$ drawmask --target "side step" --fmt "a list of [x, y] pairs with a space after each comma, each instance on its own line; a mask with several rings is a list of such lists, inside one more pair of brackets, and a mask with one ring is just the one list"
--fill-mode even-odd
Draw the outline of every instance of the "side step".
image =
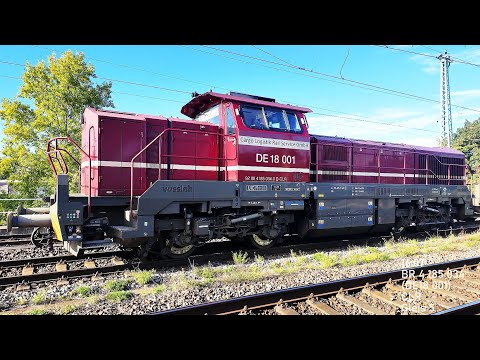
[[114, 245], [113, 239], [109, 238], [107, 239], [97, 240], [83, 241], [85, 242], [79, 241], [63, 241], [63, 248], [75, 256], [77, 256], [80, 251], [87, 249], [91, 249], [108, 247]]
[[138, 229], [134, 227], [126, 226], [108, 226], [107, 230], [107, 234], [115, 238], [125, 239], [127, 238], [136, 237], [131, 235], [133, 234], [137, 235]]

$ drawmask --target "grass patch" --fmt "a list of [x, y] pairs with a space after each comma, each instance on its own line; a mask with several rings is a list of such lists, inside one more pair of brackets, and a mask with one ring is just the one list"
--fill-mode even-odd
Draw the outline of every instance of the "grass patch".
[[460, 250], [459, 247], [460, 247], [458, 244], [454, 243], [446, 243], [439, 245], [438, 248], [441, 251], [451, 251]]
[[391, 259], [390, 255], [385, 252], [378, 249], [379, 248], [368, 247], [366, 250], [362, 251], [357, 250], [343, 257], [339, 263], [343, 266], [349, 266], [367, 263], [378, 261], [385, 261]]
[[167, 286], [164, 284], [160, 284], [156, 286], [155, 286], [152, 291], [154, 295], [155, 294], [160, 294], [167, 290]]
[[28, 300], [23, 297], [21, 297], [16, 300], [16, 304], [20, 306], [23, 305], [27, 304], [28, 302]]
[[214, 279], [216, 275], [216, 270], [212, 267], [210, 263], [209, 262], [208, 266], [200, 267], [194, 267], [192, 271], [194, 275], [201, 278], [202, 279]]
[[245, 264], [247, 261], [248, 257], [248, 253], [246, 252], [238, 251], [240, 252], [233, 252], [232, 254], [233, 260], [236, 265]]
[[149, 271], [141, 271], [131, 272], [130, 274], [135, 280], [139, 285], [144, 285], [152, 282], [154, 273], [153, 269]]
[[88, 302], [92, 303], [93, 304], [94, 304], [101, 300], [100, 296], [96, 295], [92, 295], [94, 294], [91, 295], [87, 297]]
[[268, 269], [272, 272], [277, 275], [282, 275], [294, 273], [299, 271], [302, 267], [297, 264], [296, 263], [294, 259], [293, 259], [283, 263], [274, 263], [269, 266]]
[[31, 310], [25, 313], [27, 315], [45, 315], [49, 313], [45, 310], [41, 309], [33, 309], [35, 310]]
[[264, 257], [260, 255], [256, 254], [255, 254], [254, 258], [254, 262], [257, 264], [260, 264], [264, 262]]
[[252, 266], [233, 269], [236, 271], [231, 271], [227, 268], [219, 275], [219, 279], [224, 282], [233, 283], [247, 281], [253, 281], [261, 279], [265, 277], [264, 270], [256, 264], [250, 265]]
[[32, 301], [33, 304], [37, 305], [46, 303], [46, 293], [44, 292], [38, 292], [33, 296], [31, 301]]
[[306, 264], [308, 260], [308, 259], [305, 255], [301, 255], [303, 256], [299, 256], [296, 260], [296, 263], [300, 265]]
[[406, 257], [415, 255], [420, 253], [421, 252], [421, 248], [419, 244], [416, 240], [409, 240], [405, 242], [400, 242], [396, 244], [396, 246], [392, 249], [393, 251], [393, 255], [396, 257]]
[[61, 313], [62, 314], [67, 315], [72, 313], [78, 308], [74, 305], [70, 304], [62, 308]]
[[169, 286], [172, 290], [177, 291], [188, 289], [198, 286], [198, 282], [187, 278], [185, 274], [183, 273], [178, 274], [180, 275], [175, 275], [171, 280], [170, 286]]
[[82, 285], [72, 291], [73, 296], [74, 295], [77, 295], [83, 298], [86, 297], [90, 296], [93, 292], [91, 288], [88, 286]]
[[123, 301], [124, 300], [128, 300], [132, 295], [130, 292], [121, 290], [122, 291], [112, 291], [105, 295], [105, 299], [110, 301], [119, 302]]
[[334, 254], [326, 254], [318, 252], [312, 255], [312, 259], [321, 264], [321, 268], [329, 268], [334, 266], [338, 264], [339, 263], [338, 258], [338, 256]]
[[472, 240], [468, 240], [464, 242], [464, 245], [469, 248], [477, 246], [479, 243], [476, 241]]
[[107, 292], [118, 292], [127, 290], [128, 287], [131, 281], [129, 280], [110, 280], [105, 283], [105, 288]]

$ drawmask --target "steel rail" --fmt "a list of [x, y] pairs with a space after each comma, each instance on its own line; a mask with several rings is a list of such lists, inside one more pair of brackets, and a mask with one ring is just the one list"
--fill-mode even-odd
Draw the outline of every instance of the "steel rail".
[[[324, 296], [334, 294], [342, 290], [348, 290], [361, 288], [368, 284], [374, 286], [386, 283], [391, 279], [392, 281], [404, 279], [403, 269], [346, 279], [337, 280], [329, 282], [303, 286], [246, 296], [225, 300], [179, 308], [158, 312], [151, 313], [148, 315], [175, 315], [236, 314], [249, 309], [257, 309], [277, 304], [280, 302], [286, 302], [309, 298], [312, 294], [315, 296]], [[410, 268], [407, 270], [413, 270], [417, 274], [435, 270], [459, 268], [465, 266], [472, 266], [480, 264], [480, 257], [470, 258]]]

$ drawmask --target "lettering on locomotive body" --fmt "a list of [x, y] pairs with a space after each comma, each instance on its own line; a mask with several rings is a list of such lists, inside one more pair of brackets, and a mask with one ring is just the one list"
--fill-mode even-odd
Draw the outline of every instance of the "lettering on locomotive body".
[[267, 191], [267, 185], [246, 185], [246, 191]]
[[245, 136], [239, 135], [239, 145], [246, 145], [264, 147], [268, 147], [288, 149], [303, 150], [310, 150], [310, 141], [300, 141], [279, 139]]
[[283, 190], [288, 191], [299, 191], [302, 189], [299, 187], [287, 187]]
[[162, 189], [163, 192], [191, 192], [193, 191], [193, 187], [190, 185], [183, 185], [179, 186], [163, 186]]

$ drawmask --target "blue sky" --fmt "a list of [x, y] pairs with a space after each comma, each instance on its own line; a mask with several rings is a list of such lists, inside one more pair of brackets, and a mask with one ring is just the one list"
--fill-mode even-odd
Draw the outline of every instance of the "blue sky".
[[[50, 45], [38, 46], [5, 46], [0, 46], [0, 61], [35, 64], [56, 50], [58, 56], [65, 49], [84, 52], [88, 62], [94, 64], [97, 76], [138, 83], [154, 87], [140, 86], [113, 81], [112, 91], [115, 108], [120, 111], [182, 117], [179, 110], [190, 98], [190, 92], [202, 93], [211, 89], [218, 92], [237, 91], [274, 98], [282, 102], [310, 107], [316, 113], [309, 116], [310, 133], [429, 146], [435, 146], [439, 133], [440, 104], [377, 92], [357, 87], [347, 86], [349, 82], [291, 68], [286, 64], [292, 64], [311, 70], [437, 100], [440, 92], [440, 65], [437, 59], [388, 49], [371, 45], [312, 46], [286, 45], [214, 45], [212, 47], [266, 60], [261, 61], [195, 45], [117, 46]], [[450, 67], [451, 100], [453, 104], [479, 110], [477, 111], [452, 107], [453, 126], [454, 130], [468, 120], [478, 119], [480, 112], [480, 67], [454, 62]], [[446, 50], [454, 57], [480, 65], [480, 46], [462, 45], [427, 45], [431, 50], [419, 45], [388, 45], [393, 48], [433, 55]], [[1, 76], [20, 77], [23, 67], [0, 63], [0, 98], [13, 98], [17, 93], [21, 81]], [[406, 126], [402, 127], [363, 122], [359, 119]], [[154, 86], [188, 92], [184, 93], [159, 89]]]

